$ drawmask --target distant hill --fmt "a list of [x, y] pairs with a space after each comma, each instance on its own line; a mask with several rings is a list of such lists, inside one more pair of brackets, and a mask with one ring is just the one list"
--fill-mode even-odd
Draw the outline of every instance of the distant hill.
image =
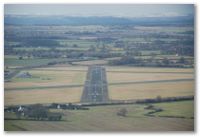
[[177, 24], [193, 25], [194, 23], [194, 17], [192, 16], [187, 16], [169, 17], [150, 17], [132, 18], [112, 17], [79, 17], [59, 16], [38, 16], [18, 15], [5, 15], [4, 21], [5, 25], [179, 25]]

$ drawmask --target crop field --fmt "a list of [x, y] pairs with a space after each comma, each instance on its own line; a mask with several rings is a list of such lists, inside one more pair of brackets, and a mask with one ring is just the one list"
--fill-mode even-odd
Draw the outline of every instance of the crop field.
[[[138, 105], [126, 105], [108, 106], [90, 107], [90, 109], [85, 111], [79, 110], [50, 110], [52, 111], [61, 112], [63, 115], [62, 121], [37, 121], [15, 120], [5, 120], [5, 130], [19, 130], [42, 131], [119, 131], [148, 131], [189, 131], [194, 130], [194, 120], [186, 118], [175, 118], [155, 117], [151, 117], [143, 115], [151, 110], [144, 109], [145, 105]], [[127, 117], [121, 117], [116, 115], [116, 114], [120, 108], [126, 108], [128, 112]], [[191, 109], [186, 110], [184, 107], [185, 102], [180, 101], [178, 106], [179, 106], [180, 113], [187, 112], [188, 114]], [[165, 112], [166, 107], [163, 106], [164, 112]], [[177, 108], [172, 108], [172, 110], [175, 110]], [[174, 106], [176, 104], [170, 103]], [[6, 114], [4, 115], [9, 117]], [[155, 104], [158, 105], [160, 104]]]
[[4, 100], [5, 106], [10, 105], [18, 105], [27, 104], [46, 103], [60, 103], [75, 102], [79, 102], [82, 94], [82, 90], [84, 90], [80, 87], [76, 87], [78, 88], [65, 88], [41, 89], [25, 90], [21, 90], [5, 91], [5, 102]]

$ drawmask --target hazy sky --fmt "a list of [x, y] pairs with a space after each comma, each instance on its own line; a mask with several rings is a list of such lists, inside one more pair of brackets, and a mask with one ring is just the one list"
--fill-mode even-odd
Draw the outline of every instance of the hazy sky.
[[134, 4], [115, 5], [109, 4], [111, 5], [89, 4], [77, 4], [79, 5], [72, 4], [74, 5], [66, 4], [48, 4], [28, 4], [30, 5], [24, 4], [8, 4], [6, 5], [5, 6], [5, 15], [9, 14], [36, 15], [57, 15], [78, 16], [108, 16], [129, 17], [148, 17], [169, 16], [182, 16], [190, 14], [194, 14], [194, 6], [192, 5], [183, 5], [185, 4], [179, 5], [163, 5], [156, 4], [154, 5], [146, 5], [142, 4], [138, 5]]

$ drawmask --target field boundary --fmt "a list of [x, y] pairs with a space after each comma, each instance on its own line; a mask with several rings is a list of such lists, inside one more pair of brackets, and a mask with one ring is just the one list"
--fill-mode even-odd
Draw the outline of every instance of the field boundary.
[[171, 97], [159, 98], [149, 99], [151, 98], [142, 99], [126, 100], [112, 100], [108, 102], [102, 103], [81, 103], [82, 106], [95, 106], [110, 105], [120, 105], [135, 104], [145, 104], [154, 103], [169, 102], [183, 101], [188, 100], [194, 100], [194, 96], [178, 96], [176, 97]]
[[[116, 105], [120, 105], [137, 104], [148, 104], [155, 103], [170, 102], [183, 101], [190, 100], [194, 100], [194, 96], [178, 96], [174, 97], [167, 97], [159, 98], [155, 98], [149, 99], [151, 98], [141, 99], [125, 100], [110, 100], [106, 102], [88, 102], [84, 103], [82, 102], [68, 103], [70, 102], [63, 103], [59, 103], [53, 102], [59, 105], [63, 105], [64, 103], [64, 105], [69, 104], [73, 105], [77, 106], [76, 105], [84, 107], [102, 106]], [[53, 103], [44, 103], [43, 105], [47, 106], [47, 107]], [[35, 105], [33, 104], [29, 104], [25, 105], [24, 103], [23, 107], [24, 106]], [[14, 105], [15, 106], [21, 106], [19, 105]], [[8, 106], [10, 105], [6, 106], [6, 107], [10, 107]], [[13, 104], [12, 106], [13, 108]]]

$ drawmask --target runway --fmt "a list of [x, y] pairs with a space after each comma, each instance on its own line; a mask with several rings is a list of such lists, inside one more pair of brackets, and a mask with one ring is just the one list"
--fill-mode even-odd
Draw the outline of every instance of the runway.
[[104, 68], [100, 66], [92, 66], [88, 68], [87, 76], [84, 87], [83, 92], [81, 99], [81, 102], [96, 103], [100, 102], [104, 102], [108, 101], [108, 88], [106, 76], [106, 72], [105, 68]]

